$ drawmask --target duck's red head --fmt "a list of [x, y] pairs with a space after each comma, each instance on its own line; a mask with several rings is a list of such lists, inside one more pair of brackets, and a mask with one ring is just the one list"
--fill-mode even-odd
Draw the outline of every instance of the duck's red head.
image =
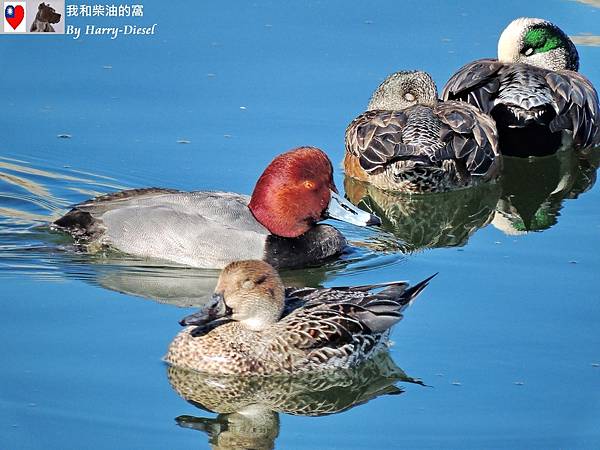
[[273, 234], [283, 237], [292, 238], [300, 236], [321, 220], [329, 217], [362, 226], [381, 224], [380, 219], [359, 209], [338, 195], [333, 179], [333, 166], [324, 152], [317, 148], [309, 147], [301, 147], [282, 154], [273, 160], [265, 170], [257, 182], [249, 206], [255, 218]]
[[309, 147], [301, 147], [282, 154], [275, 158], [265, 170], [256, 183], [249, 206], [255, 218], [273, 234], [284, 237], [297, 237], [309, 230], [317, 222], [325, 218], [332, 191], [337, 192], [333, 179], [333, 171], [331, 162], [324, 152], [317, 148]]

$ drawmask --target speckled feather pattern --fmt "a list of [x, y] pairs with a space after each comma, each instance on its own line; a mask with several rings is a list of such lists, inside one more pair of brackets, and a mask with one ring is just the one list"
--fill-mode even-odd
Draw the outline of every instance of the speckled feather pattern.
[[391, 359], [388, 352], [383, 352], [353, 368], [323, 372], [303, 373], [290, 376], [256, 377], [215, 375], [169, 366], [167, 371], [170, 383], [180, 396], [211, 411], [223, 414], [234, 413], [252, 405], [261, 405], [269, 410], [297, 415], [318, 416], [336, 413], [365, 402], [381, 394], [402, 392], [393, 384], [398, 381], [405, 381], [420, 384], [420, 381], [408, 377]]
[[[351, 367], [386, 348], [389, 328], [403, 317], [401, 312], [427, 284], [428, 279], [409, 290], [403, 282], [352, 288], [305, 289], [288, 289], [286, 293], [286, 309], [282, 319], [262, 331], [251, 331], [233, 320], [195, 337], [193, 326], [187, 327], [178, 334], [169, 347], [165, 360], [172, 365], [215, 374], [246, 374], [261, 375], [286, 374]], [[373, 289], [384, 287], [382, 291], [374, 293]]]
[[367, 181], [381, 189], [413, 193], [446, 191], [471, 186], [494, 178], [499, 174], [500, 166], [496, 128], [492, 120], [469, 105], [457, 102], [439, 103], [433, 106], [416, 105], [400, 111], [374, 110], [361, 114], [346, 129], [346, 168], [355, 157], [365, 173], [347, 170], [347, 174]]

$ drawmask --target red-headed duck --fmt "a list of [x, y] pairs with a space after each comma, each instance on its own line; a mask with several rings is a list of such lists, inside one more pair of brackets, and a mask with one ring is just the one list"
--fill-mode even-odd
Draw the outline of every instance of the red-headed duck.
[[70, 232], [79, 244], [88, 251], [108, 247], [136, 256], [162, 259], [189, 266], [208, 268], [222, 268], [232, 261], [243, 259], [263, 259], [278, 267], [299, 267], [316, 264], [341, 253], [347, 242], [341, 233], [332, 226], [316, 223], [328, 217], [363, 226], [381, 223], [378, 218], [358, 209], [338, 195], [333, 179], [332, 163], [322, 150], [310, 147], [301, 147], [279, 155], [268, 166], [258, 180], [251, 197], [235, 193], [215, 192], [183, 192], [175, 190], [156, 188], [126, 190], [101, 196], [76, 205], [70, 212], [54, 222], [53, 227]]

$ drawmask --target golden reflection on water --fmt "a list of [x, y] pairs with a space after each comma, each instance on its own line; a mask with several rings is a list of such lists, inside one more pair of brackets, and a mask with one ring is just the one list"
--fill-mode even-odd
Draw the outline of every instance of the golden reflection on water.
[[[44, 198], [50, 198], [51, 196], [50, 192], [46, 188], [40, 184], [26, 178], [13, 175], [6, 173], [0, 171], [0, 180], [20, 187], [28, 191], [34, 195]], [[0, 161], [0, 168], [7, 166]]]
[[3, 216], [9, 219], [9, 222], [16, 224], [25, 225], [32, 222], [48, 222], [48, 216], [44, 215], [36, 214], [11, 208], [0, 207], [0, 216]]
[[581, 3], [598, 8], [600, 8], [600, 0], [571, 0], [580, 3]]
[[[88, 197], [92, 197], [103, 193], [107, 190], [117, 190], [126, 188], [121, 186], [112, 178], [87, 172], [69, 170], [75, 174], [80, 174], [85, 176], [70, 175], [44, 169], [32, 167], [29, 163], [12, 158], [0, 157], [0, 218], [5, 219], [3, 223], [25, 225], [27, 221], [34, 223], [50, 221], [53, 216], [63, 212], [73, 201], [51, 191], [60, 189], [73, 192]], [[15, 202], [23, 205], [23, 210], [12, 207]], [[39, 209], [48, 211], [48, 215], [39, 214]], [[10, 201], [11, 207], [2, 203]], [[28, 210], [35, 206], [36, 211]]]
[[577, 45], [583, 46], [587, 46], [600, 47], [600, 36], [596, 35], [586, 34], [581, 34], [579, 35], [570, 36], [571, 40]]

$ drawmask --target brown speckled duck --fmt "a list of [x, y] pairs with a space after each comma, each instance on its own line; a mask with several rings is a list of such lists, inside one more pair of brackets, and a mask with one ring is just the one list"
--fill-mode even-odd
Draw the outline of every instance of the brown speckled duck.
[[402, 71], [390, 75], [377, 89], [370, 100], [367, 111], [352, 121], [346, 130], [344, 168], [346, 174], [361, 181], [366, 181], [380, 189], [410, 193], [438, 192], [467, 187], [493, 179], [499, 174], [500, 164], [496, 126], [491, 118], [474, 107], [462, 102], [438, 102], [436, 85], [430, 75], [421, 71]]
[[212, 299], [200, 312], [186, 317], [180, 323], [186, 326], [170, 344], [165, 360], [171, 365], [214, 374], [270, 375], [299, 373], [310, 371], [352, 367], [386, 348], [390, 328], [402, 318], [402, 311], [427, 285], [429, 278], [409, 288], [406, 282], [394, 282], [363, 286], [320, 289], [314, 288], [284, 288], [277, 272], [266, 262], [255, 260], [233, 262], [222, 271]]

